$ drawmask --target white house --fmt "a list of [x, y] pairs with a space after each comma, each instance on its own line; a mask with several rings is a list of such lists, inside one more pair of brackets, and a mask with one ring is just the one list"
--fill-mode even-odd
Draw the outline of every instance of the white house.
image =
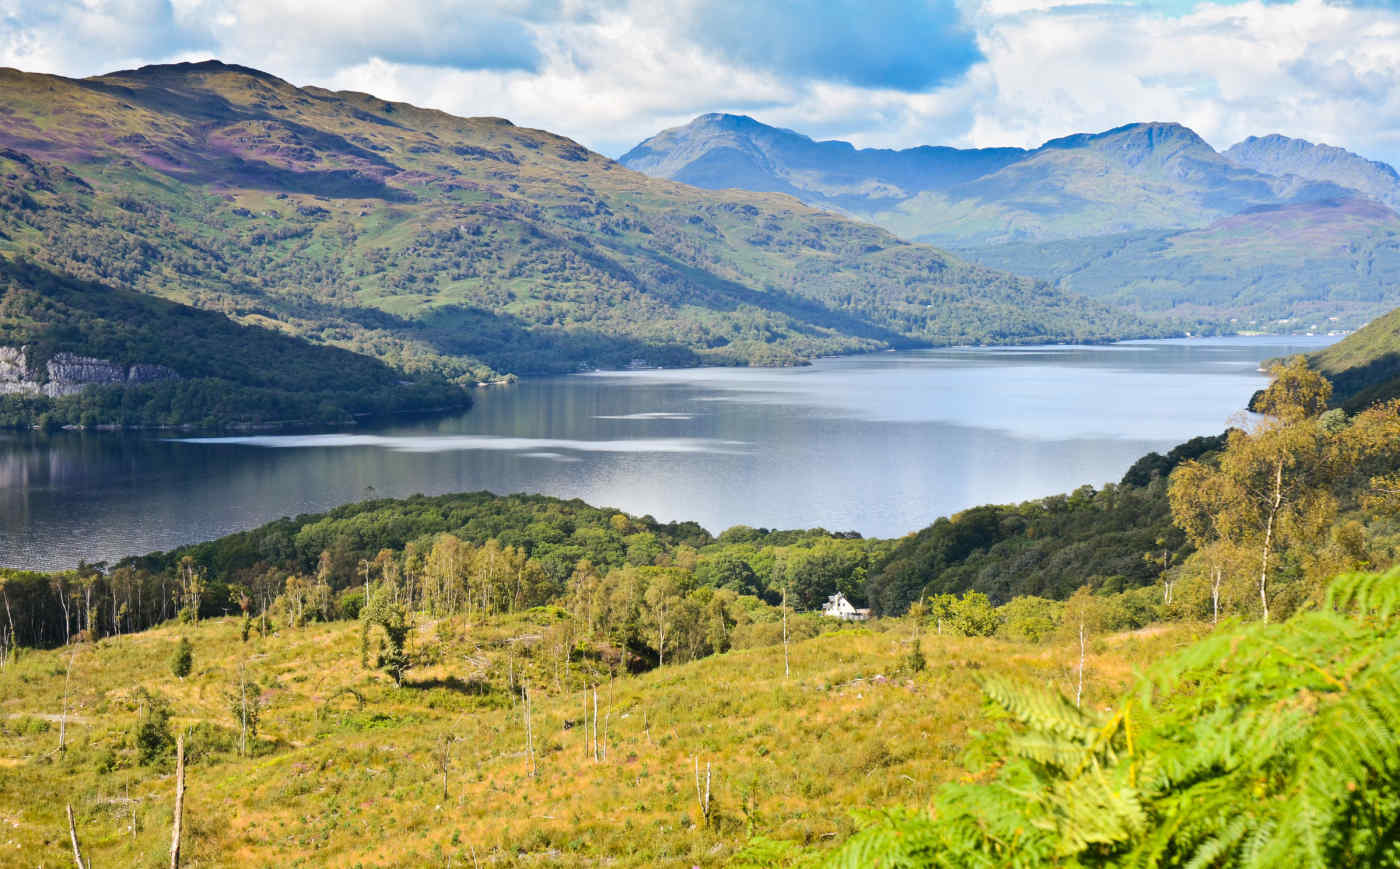
[[829, 597], [822, 610], [823, 615], [849, 621], [863, 621], [869, 618], [870, 610], [855, 608], [843, 594], [839, 592]]

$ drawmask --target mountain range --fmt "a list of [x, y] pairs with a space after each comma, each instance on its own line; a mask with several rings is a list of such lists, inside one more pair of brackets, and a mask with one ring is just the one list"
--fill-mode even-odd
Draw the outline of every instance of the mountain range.
[[363, 94], [297, 87], [264, 72], [212, 61], [148, 67], [83, 80], [0, 70], [0, 257], [26, 266], [14, 272], [143, 293], [224, 315], [238, 323], [368, 355], [399, 369], [468, 382], [505, 372], [536, 373], [643, 364], [792, 364], [820, 354], [935, 344], [1101, 340], [1163, 331], [1128, 314], [1037, 282], [966, 262], [951, 254], [784, 196], [742, 191], [710, 191], [646, 176], [551, 132], [520, 128], [501, 118], [461, 118]]
[[1192, 130], [1175, 123], [1134, 123], [1099, 133], [1065, 136], [1034, 149], [921, 147], [904, 150], [857, 149], [844, 142], [821, 142], [741, 116], [711, 114], [649, 138], [620, 158], [624, 166], [708, 188], [740, 188], [778, 192], [882, 226], [903, 237], [948, 247], [978, 263], [1027, 275], [1158, 318], [1177, 318], [1231, 330], [1354, 327], [1400, 303], [1400, 222], [1392, 208], [1400, 199], [1400, 179], [1390, 167], [1335, 148], [1277, 135], [1249, 139], [1220, 154]]

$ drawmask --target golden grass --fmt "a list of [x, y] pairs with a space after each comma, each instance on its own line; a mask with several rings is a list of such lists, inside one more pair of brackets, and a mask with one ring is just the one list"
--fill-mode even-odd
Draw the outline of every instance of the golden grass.
[[[0, 672], [0, 866], [64, 865], [69, 854], [63, 805], [73, 803], [84, 847], [96, 866], [154, 865], [168, 849], [173, 783], [170, 770], [138, 766], [128, 743], [138, 715], [131, 702], [138, 686], [170, 698], [177, 728], [218, 726], [226, 748], [196, 756], [188, 770], [186, 866], [287, 866], [722, 865], [754, 834], [807, 844], [839, 841], [851, 830], [850, 808], [924, 803], [938, 784], [964, 773], [959, 761], [976, 728], [986, 729], [976, 677], [985, 672], [1014, 673], [1041, 684], [1072, 685], [1074, 659], [1068, 649], [926, 634], [927, 669], [916, 675], [900, 673], [911, 625], [895, 620], [826, 634], [791, 647], [792, 676], [784, 678], [781, 646], [744, 650], [600, 684], [598, 699], [606, 759], [594, 760], [583, 723], [585, 696], [579, 665], [557, 669], [545, 641], [511, 640], [542, 635], [556, 616], [542, 611], [471, 626], [455, 620], [418, 629], [417, 644], [441, 644], [441, 664], [410, 672], [405, 688], [359, 665], [358, 624], [312, 625], [241, 644], [234, 619], [167, 627], [78, 648], [72, 673], [67, 752], [57, 754], [58, 724], [39, 717], [61, 714], [67, 650], [29, 653]], [[1087, 702], [1103, 703], [1123, 689], [1137, 667], [1191, 638], [1190, 628], [1125, 637], [1100, 645], [1089, 665]], [[227, 748], [238, 727], [222, 694], [236, 682], [239, 663], [271, 689], [259, 753], [245, 760]], [[522, 707], [502, 686], [513, 671], [531, 682], [536, 773], [529, 775]], [[168, 658], [181, 634], [195, 643], [195, 671], [182, 682], [169, 675]], [[694, 785], [696, 758], [712, 772], [713, 822], [704, 825]], [[444, 737], [452, 737], [446, 799], [436, 758]], [[485, 675], [496, 689], [476, 694], [472, 677]], [[364, 708], [349, 694], [335, 695], [349, 686], [364, 695]]]

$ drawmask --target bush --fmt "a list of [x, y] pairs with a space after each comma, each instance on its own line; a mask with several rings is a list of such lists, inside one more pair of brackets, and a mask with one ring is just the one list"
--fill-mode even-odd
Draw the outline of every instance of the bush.
[[140, 761], [143, 765], [149, 766], [164, 762], [172, 753], [176, 743], [169, 724], [171, 715], [168, 704], [163, 698], [141, 691], [137, 698], [143, 708], [133, 736]]
[[170, 660], [171, 672], [178, 678], [183, 679], [192, 671], [192, 645], [187, 638], [182, 637], [179, 642]]
[[992, 636], [997, 630], [1000, 620], [987, 595], [979, 592], [968, 592], [952, 606], [952, 612], [950, 623], [952, 630], [965, 636]]

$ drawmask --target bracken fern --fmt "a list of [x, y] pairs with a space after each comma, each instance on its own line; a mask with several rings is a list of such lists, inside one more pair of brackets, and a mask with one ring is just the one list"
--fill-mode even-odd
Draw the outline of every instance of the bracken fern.
[[1113, 712], [1082, 712], [1061, 695], [992, 678], [982, 684], [986, 695], [1012, 722], [995, 737], [1003, 762], [983, 774], [942, 789], [929, 810], [863, 815], [864, 828], [826, 861], [831, 867], [1014, 866], [1257, 867], [1400, 866], [1400, 573], [1399, 569], [1382, 574], [1349, 574], [1333, 580], [1324, 607], [1277, 625], [1233, 623], [1155, 666]]

